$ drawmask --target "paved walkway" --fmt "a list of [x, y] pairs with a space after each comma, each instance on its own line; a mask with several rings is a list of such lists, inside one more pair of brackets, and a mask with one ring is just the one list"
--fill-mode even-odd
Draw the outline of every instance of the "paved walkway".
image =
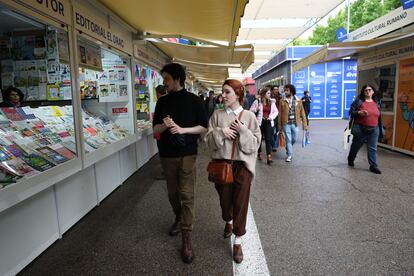
[[414, 158], [386, 150], [379, 150], [379, 162], [383, 175], [376, 175], [369, 172], [365, 148], [361, 151], [355, 163], [355, 168], [349, 168], [346, 163], [347, 152], [342, 149], [342, 132], [345, 127], [346, 121], [311, 121], [312, 145], [302, 150], [300, 143], [296, 145], [292, 163], [285, 163], [283, 151], [274, 154], [274, 164], [268, 167], [263, 161], [257, 164], [257, 175], [251, 195], [251, 211], [250, 223], [254, 219], [258, 231], [251, 230], [252, 236], [244, 239], [245, 246], [257, 251], [252, 259], [264, 254], [258, 268], [251, 272], [251, 264], [233, 268], [230, 241], [222, 239], [222, 224], [217, 196], [212, 184], [207, 181], [205, 169], [209, 159], [201, 153], [198, 162], [198, 181], [196, 191], [196, 216], [194, 236], [196, 259], [192, 265], [184, 265], [179, 258], [180, 236], [170, 238], [167, 233], [173, 217], [168, 203], [165, 182], [153, 180], [160, 170], [159, 159], [155, 158], [142, 168], [88, 215], [64, 235], [63, 239], [57, 242], [23, 271], [23, 275], [253, 275], [414, 275]]

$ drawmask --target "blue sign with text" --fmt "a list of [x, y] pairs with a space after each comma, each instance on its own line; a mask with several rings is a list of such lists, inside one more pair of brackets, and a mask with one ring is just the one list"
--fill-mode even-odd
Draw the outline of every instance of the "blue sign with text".
[[325, 88], [325, 64], [314, 64], [309, 67], [309, 87], [310, 95], [312, 100], [311, 107], [311, 111], [309, 115], [310, 118], [325, 118], [325, 93], [326, 95]]
[[355, 81], [357, 77], [357, 61], [352, 59], [347, 59], [349, 60], [344, 60], [344, 81]]
[[352, 82], [354, 83], [344, 83], [344, 88], [345, 102], [343, 118], [349, 118], [349, 113], [350, 107], [353, 101], [355, 100], [356, 96], [356, 86], [357, 86], [356, 82]]
[[292, 77], [292, 82], [296, 89], [296, 93], [297, 97], [301, 98], [302, 97], [305, 90], [308, 90], [308, 68], [305, 68], [305, 69], [298, 71], [295, 72]]
[[347, 37], [347, 32], [342, 26], [341, 28], [337, 29], [336, 33], [336, 37], [339, 42], [340, 42], [344, 41]]
[[342, 66], [342, 61], [327, 62], [327, 73], [326, 88], [327, 92], [326, 103], [326, 118], [341, 118], [342, 112], [342, 73], [343, 75]]
[[414, 0], [401, 0], [403, 7], [404, 10], [411, 8], [413, 8], [414, 6]]

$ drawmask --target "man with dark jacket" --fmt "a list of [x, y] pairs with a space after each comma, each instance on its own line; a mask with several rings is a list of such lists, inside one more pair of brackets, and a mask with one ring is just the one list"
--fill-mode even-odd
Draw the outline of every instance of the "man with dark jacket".
[[168, 94], [160, 98], [157, 103], [154, 114], [153, 125], [154, 133], [160, 133], [160, 140], [157, 141], [160, 157], [167, 184], [168, 194], [169, 200], [176, 217], [175, 221], [169, 232], [170, 236], [178, 235], [181, 225], [182, 239], [182, 247], [181, 252], [182, 258], [185, 263], [191, 263], [194, 257], [191, 236], [191, 232], [193, 228], [194, 212], [194, 188], [196, 176], [196, 160], [199, 135], [205, 133], [207, 129], [207, 118], [202, 100], [194, 94], [188, 92], [184, 87], [186, 75], [183, 67], [175, 62], [164, 66], [161, 71]]

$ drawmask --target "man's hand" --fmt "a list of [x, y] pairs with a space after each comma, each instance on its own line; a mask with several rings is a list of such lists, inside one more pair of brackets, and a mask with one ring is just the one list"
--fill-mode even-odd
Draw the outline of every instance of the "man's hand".
[[185, 134], [185, 129], [180, 127], [181, 126], [176, 125], [178, 124], [173, 123], [173, 124], [170, 128], [171, 135], [172, 134]]
[[230, 139], [231, 140], [236, 139], [236, 138], [238, 134], [239, 133], [235, 130], [229, 127], [227, 127], [222, 129], [224, 135], [226, 139]]
[[167, 128], [170, 128], [175, 124], [172, 118], [171, 119], [169, 115], [163, 119], [163, 122]]

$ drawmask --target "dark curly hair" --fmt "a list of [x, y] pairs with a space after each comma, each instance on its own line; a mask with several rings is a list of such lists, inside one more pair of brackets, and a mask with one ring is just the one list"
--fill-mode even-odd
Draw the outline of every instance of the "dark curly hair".
[[12, 91], [16, 92], [19, 96], [20, 98], [20, 102], [23, 102], [24, 96], [23, 92], [19, 89], [15, 87], [11, 86], [9, 86], [3, 93], [3, 100], [5, 101], [9, 101], [9, 97]]

